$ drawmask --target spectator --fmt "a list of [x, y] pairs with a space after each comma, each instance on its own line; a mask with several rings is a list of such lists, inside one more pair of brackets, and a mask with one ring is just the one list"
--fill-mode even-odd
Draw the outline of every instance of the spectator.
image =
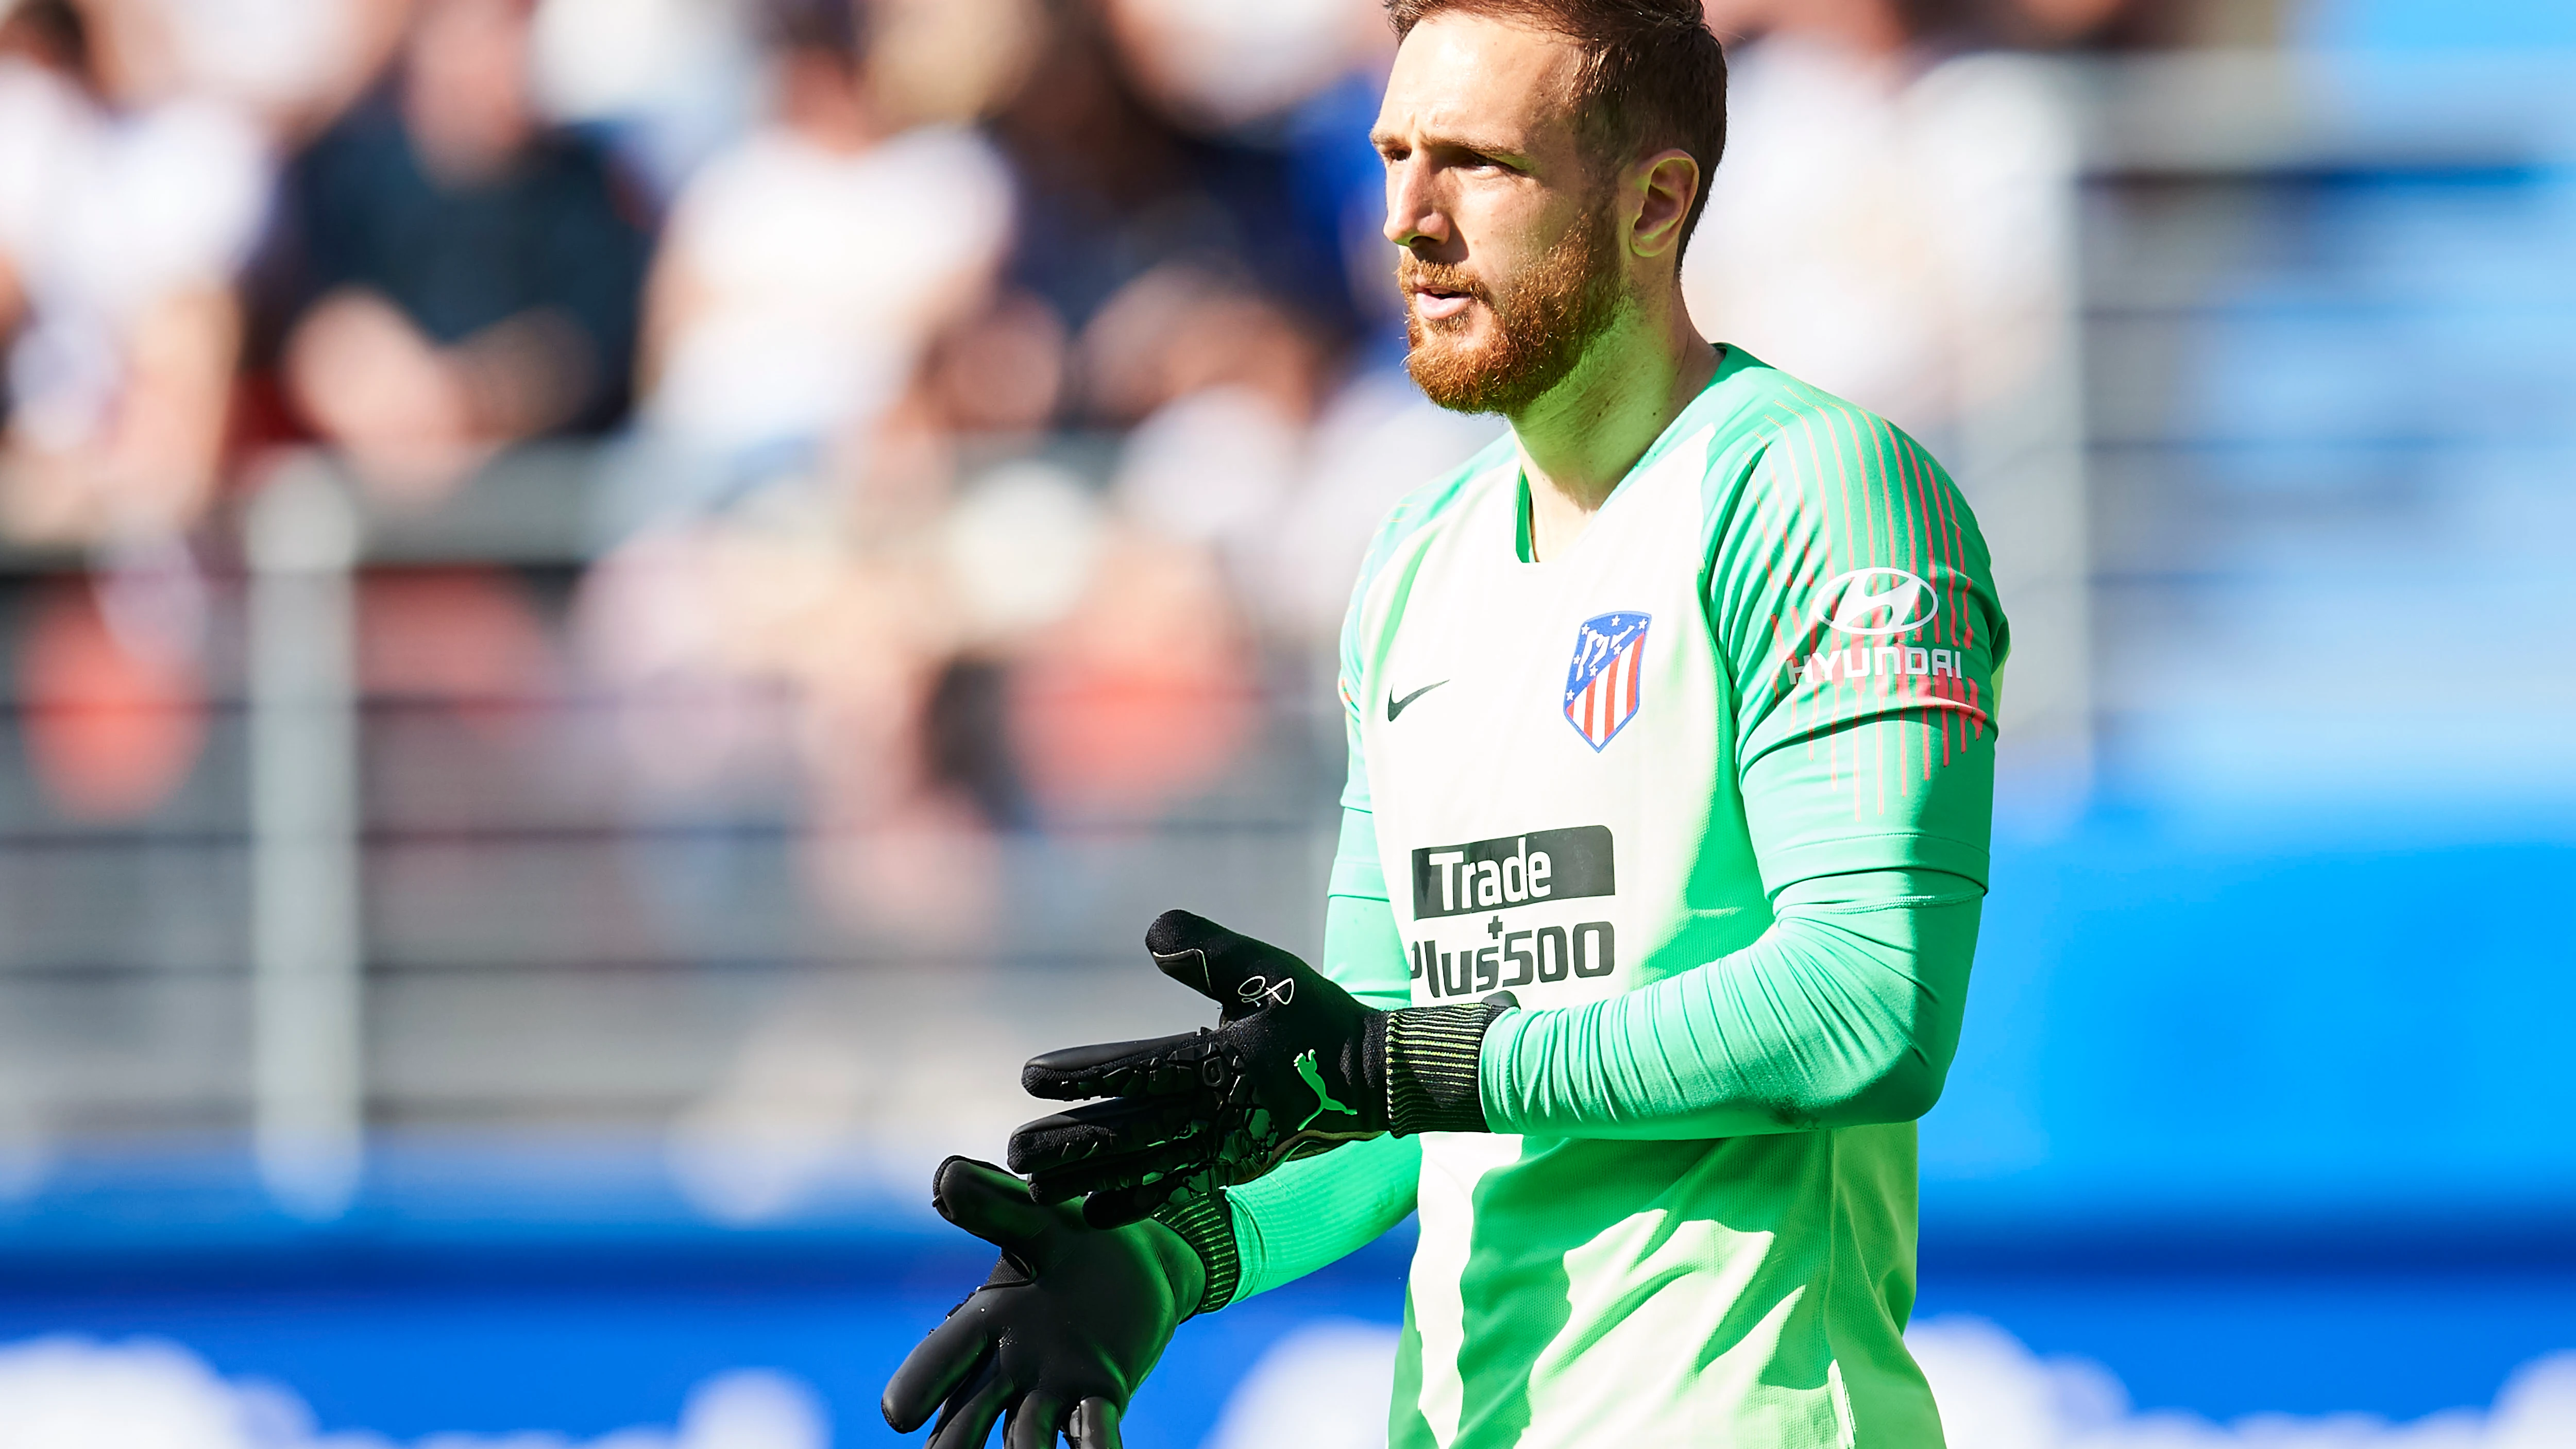
[[1721, 34], [1759, 33], [1734, 65], [1729, 151], [1710, 183], [1708, 218], [1684, 260], [1684, 284], [1700, 327], [1944, 444], [1973, 493], [1979, 460], [1960, 454], [1954, 430], [2056, 361], [2066, 306], [2062, 198], [2071, 163], [2055, 95], [2028, 71], [1974, 59], [1944, 62], [1947, 45], [1966, 36], [1960, 6], [1889, 0], [1713, 0], [1709, 13]]
[[229, 285], [257, 230], [268, 186], [267, 160], [255, 130], [223, 108], [180, 98], [126, 109], [106, 78], [115, 72], [84, 10], [62, 0], [25, 0], [0, 23], [0, 337], [10, 337], [1, 464], [6, 528], [20, 538], [63, 543], [135, 542], [169, 535], [194, 520], [212, 491], [228, 410], [241, 321]]
[[771, 13], [774, 101], [772, 118], [697, 175], [681, 194], [653, 273], [643, 355], [644, 419], [652, 443], [680, 452], [681, 470], [664, 470], [662, 506], [708, 503], [804, 465], [828, 440], [866, 434], [909, 387], [932, 339], [984, 307], [1010, 232], [1010, 180], [1001, 159], [972, 132], [945, 124], [902, 130], [873, 92], [852, 0], [782, 0]]
[[[1012, 196], [1007, 169], [988, 145], [957, 124], [906, 125], [849, 0], [778, 0], [765, 13], [772, 85], [770, 117], [685, 185], [652, 272], [642, 361], [640, 442], [608, 522], [624, 539], [583, 585], [594, 663], [632, 708], [640, 796], [657, 812], [717, 810], [742, 796], [757, 766], [715, 720], [769, 713], [804, 767], [808, 863], [827, 902], [884, 924], [974, 917], [955, 902], [991, 875], [983, 819], [950, 788], [923, 722], [959, 642], [952, 612], [924, 555], [945, 505], [950, 471], [945, 431], [962, 422], [1045, 423], [1063, 343], [1051, 313], [992, 304], [992, 277], [1008, 242]], [[957, 376], [992, 366], [1036, 379]], [[832, 491], [780, 487], [821, 476]]]
[[1170, 263], [1130, 283], [1088, 328], [1082, 360], [1095, 412], [1135, 426], [1123, 446], [1114, 489], [1129, 517], [1167, 540], [1216, 548], [1239, 578], [1246, 563], [1273, 547], [1275, 516], [1292, 483], [1321, 381], [1321, 360], [1310, 336], [1242, 277]]
[[[1338, 204], [1302, 205], [1296, 161], [1284, 150], [1186, 129], [1137, 84], [1134, 63], [1094, 6], [1068, 4], [1049, 7], [1049, 29], [1032, 72], [994, 119], [995, 133], [1018, 173], [1023, 227], [1007, 272], [1013, 282], [1044, 298], [1079, 332], [1131, 282], [1171, 262], [1234, 275], [1279, 303], [1320, 339], [1339, 344], [1359, 330], [1354, 299], [1344, 273]], [[1150, 33], [1150, 20], [1128, 26], [1131, 39]]]
[[530, 437], [602, 429], [624, 412], [647, 233], [601, 148], [578, 136], [544, 127], [529, 96], [530, 0], [423, 0], [400, 56], [398, 84], [339, 121], [294, 164], [287, 221], [295, 292], [283, 359], [288, 399], [314, 431], [343, 449], [367, 481], [399, 495], [435, 497], [497, 449]]
[[189, 95], [223, 102], [259, 119], [271, 133], [302, 141], [329, 123], [371, 82], [400, 34], [411, 0], [84, 0], [104, 55], [113, 61], [112, 88], [131, 102]]
[[1848, 53], [1893, 56], [1912, 50], [1940, 50], [1994, 44], [2043, 47], [2089, 44], [2177, 43], [2206, 26], [2207, 17], [2223, 11], [2242, 16], [2278, 10], [2281, 0], [2225, 0], [2224, 4], [2175, 0], [1706, 0], [1704, 9], [1714, 30], [1731, 39], [1786, 34], [1829, 44]]
[[147, 817], [181, 788], [203, 752], [208, 723], [205, 680], [197, 661], [120, 617], [115, 582], [65, 581], [33, 591], [13, 653], [20, 736], [44, 799], [58, 817], [91, 822], [130, 821]]

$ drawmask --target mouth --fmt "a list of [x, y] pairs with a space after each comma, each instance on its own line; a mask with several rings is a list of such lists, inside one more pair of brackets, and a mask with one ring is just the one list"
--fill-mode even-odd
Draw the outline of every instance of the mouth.
[[1430, 285], [1417, 285], [1410, 290], [1417, 317], [1429, 322], [1445, 321], [1463, 314], [1473, 300], [1472, 294], [1461, 289]]

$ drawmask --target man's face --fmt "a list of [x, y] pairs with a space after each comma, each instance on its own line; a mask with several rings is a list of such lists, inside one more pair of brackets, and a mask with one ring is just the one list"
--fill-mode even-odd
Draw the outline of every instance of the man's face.
[[404, 100], [405, 120], [435, 169], [477, 178], [504, 166], [535, 132], [537, 121], [527, 90], [532, 17], [525, 0], [435, 0], [419, 11], [410, 45]]
[[1571, 40], [1525, 24], [1448, 11], [1421, 22], [1400, 46], [1372, 139], [1387, 165], [1388, 238], [1404, 248], [1397, 275], [1405, 295], [1410, 373], [1434, 403], [1459, 411], [1517, 413], [1564, 379], [1615, 317], [1627, 286], [1613, 191], [1584, 149], [1568, 106], [1583, 55]]

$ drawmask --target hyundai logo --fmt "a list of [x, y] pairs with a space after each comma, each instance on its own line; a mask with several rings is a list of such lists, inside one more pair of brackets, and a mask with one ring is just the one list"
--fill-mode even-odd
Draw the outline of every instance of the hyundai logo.
[[1921, 577], [1900, 569], [1878, 567], [1849, 571], [1830, 580], [1823, 586], [1814, 621], [1848, 635], [1883, 637], [1906, 633], [1928, 624], [1937, 611], [1937, 596]]

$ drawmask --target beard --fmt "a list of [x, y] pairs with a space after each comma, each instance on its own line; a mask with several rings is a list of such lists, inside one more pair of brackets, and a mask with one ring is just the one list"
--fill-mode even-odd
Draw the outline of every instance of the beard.
[[[1408, 252], [1399, 259], [1398, 280], [1406, 295], [1407, 371], [1433, 404], [1456, 412], [1518, 414], [1574, 372], [1594, 342], [1615, 321], [1624, 298], [1611, 208], [1604, 197], [1504, 292], [1498, 294], [1466, 268], [1423, 260]], [[1416, 287], [1466, 294], [1492, 315], [1490, 334], [1481, 342], [1470, 341], [1476, 306], [1447, 319], [1425, 320], [1410, 302]]]

